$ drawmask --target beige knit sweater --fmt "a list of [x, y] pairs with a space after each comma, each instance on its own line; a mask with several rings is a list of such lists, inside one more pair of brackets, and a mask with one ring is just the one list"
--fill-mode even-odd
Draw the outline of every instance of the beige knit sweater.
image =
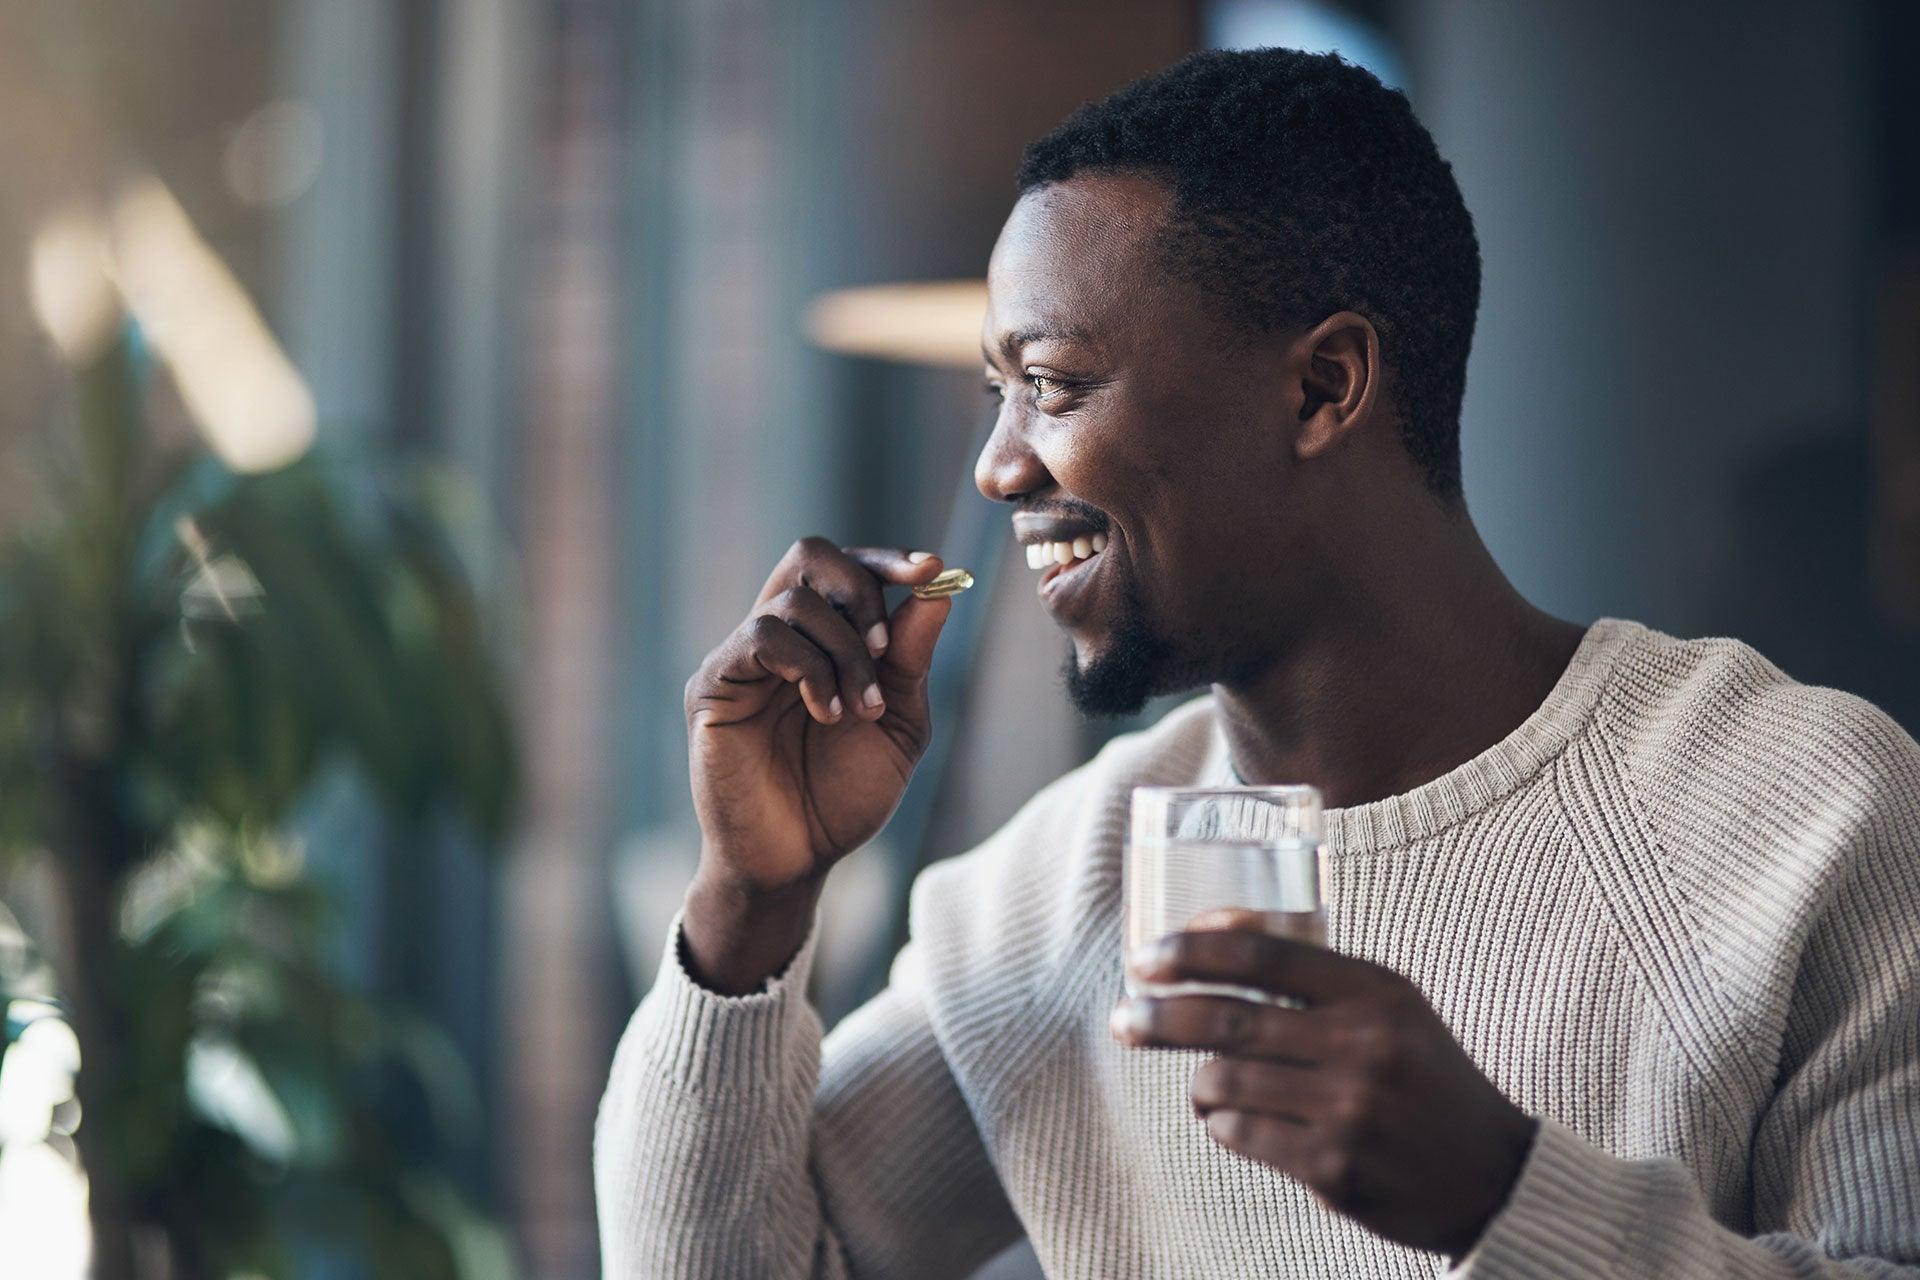
[[[1920, 1276], [1920, 748], [1885, 716], [1852, 696], [1795, 684], [1744, 645], [1724, 640], [1681, 642], [1630, 623], [1599, 622], [1546, 702], [1503, 743], [1413, 792], [1327, 815], [1330, 944], [1398, 969], [1416, 981], [1492, 1081], [1543, 1123], [1511, 1198], [1456, 1274], [1493, 1278]], [[1124, 1049], [1109, 1038], [1106, 1015], [1121, 992], [1120, 844], [1133, 784], [1224, 781], [1230, 768], [1210, 700], [1199, 699], [1046, 788], [985, 845], [923, 874], [890, 987], [825, 1038], [804, 994], [812, 944], [762, 994], [723, 998], [690, 982], [673, 946], [620, 1044], [598, 1123], [595, 1164], [606, 1275], [613, 1280], [665, 1277], [961, 1277], [1025, 1231], [1051, 1278], [1431, 1277], [1444, 1261], [1384, 1242], [1320, 1206], [1299, 1184], [1212, 1144], [1187, 1102], [1198, 1055]]]

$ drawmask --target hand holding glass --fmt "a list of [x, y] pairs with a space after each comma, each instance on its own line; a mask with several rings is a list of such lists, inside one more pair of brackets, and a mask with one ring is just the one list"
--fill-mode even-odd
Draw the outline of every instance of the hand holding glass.
[[[1224, 907], [1260, 912], [1273, 933], [1325, 946], [1325, 918], [1319, 862], [1323, 807], [1318, 790], [1309, 786], [1208, 788], [1140, 787], [1132, 792], [1131, 835], [1124, 862], [1127, 955], [1160, 938], [1188, 929], [1196, 917]], [[1155, 984], [1137, 982], [1129, 970], [1126, 987], [1130, 995], [1218, 994], [1268, 1003], [1284, 1002], [1272, 994], [1236, 985], [1198, 982]]]

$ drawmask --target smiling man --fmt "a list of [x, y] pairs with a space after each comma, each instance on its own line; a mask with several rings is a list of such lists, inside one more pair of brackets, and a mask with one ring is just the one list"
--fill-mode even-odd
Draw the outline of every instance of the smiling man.
[[[1155, 693], [1211, 690], [1044, 789], [985, 846], [924, 873], [889, 989], [825, 1037], [806, 999], [815, 903], [830, 866], [881, 831], [931, 736], [924, 677], [950, 602], [907, 599], [888, 615], [881, 587], [926, 582], [942, 565], [927, 553], [796, 542], [741, 625], [688, 682], [686, 713], [703, 859], [657, 979], [621, 1042], [600, 1119], [595, 1157], [606, 1273], [612, 1277], [961, 1277], [1025, 1232], [1051, 1277], [1612, 1277], [1920, 1276], [1920, 748], [1871, 705], [1797, 683], [1733, 640], [1681, 641], [1621, 620], [1581, 627], [1538, 612], [1510, 587], [1478, 538], [1462, 500], [1457, 427], [1480, 278], [1476, 237], [1452, 175], [1402, 97], [1338, 58], [1269, 51], [1200, 54], [1080, 112], [1027, 151], [1017, 202], [990, 261], [984, 356], [1001, 411], [975, 473], [983, 494], [1007, 504], [1048, 611], [1069, 639], [1068, 692], [1088, 712], [1131, 711]], [[1294, 997], [1294, 1008], [1199, 996], [1122, 1001], [1120, 856], [1133, 785], [1312, 782], [1326, 794], [1330, 951], [1270, 936], [1231, 914], [1132, 960], [1152, 978], [1210, 978]]]

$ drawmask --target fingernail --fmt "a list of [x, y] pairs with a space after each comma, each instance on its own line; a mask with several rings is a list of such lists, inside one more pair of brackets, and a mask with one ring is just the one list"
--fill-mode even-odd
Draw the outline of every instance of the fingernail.
[[907, 558], [910, 563], [918, 564], [923, 563], [934, 558], [932, 553], [921, 551], [913, 551], [908, 554]]
[[1145, 1031], [1146, 1012], [1136, 1001], [1122, 1000], [1112, 1011], [1109, 1022], [1111, 1033], [1117, 1038], [1131, 1041]]
[[1165, 967], [1171, 960], [1171, 948], [1165, 940], [1157, 940], [1139, 945], [1133, 949], [1128, 958], [1129, 965], [1136, 973], [1151, 974]]
[[877, 684], [869, 684], [865, 689], [862, 696], [864, 704], [870, 708], [877, 708], [883, 705], [884, 701], [882, 693]]
[[889, 642], [888, 630], [884, 622], [877, 622], [866, 632], [866, 642], [871, 654], [876, 656], [885, 651]]
[[843, 705], [841, 699], [836, 695], [831, 700], [828, 707], [831, 716], [837, 718], [843, 713]]

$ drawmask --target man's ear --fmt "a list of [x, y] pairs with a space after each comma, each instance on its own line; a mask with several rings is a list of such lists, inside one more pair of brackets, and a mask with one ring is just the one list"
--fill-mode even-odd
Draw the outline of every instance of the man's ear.
[[1300, 379], [1299, 433], [1296, 439], [1296, 456], [1305, 459], [1323, 455], [1340, 443], [1354, 426], [1370, 417], [1380, 396], [1381, 371], [1378, 334], [1369, 320], [1353, 311], [1343, 311], [1331, 315], [1296, 340], [1291, 354]]

